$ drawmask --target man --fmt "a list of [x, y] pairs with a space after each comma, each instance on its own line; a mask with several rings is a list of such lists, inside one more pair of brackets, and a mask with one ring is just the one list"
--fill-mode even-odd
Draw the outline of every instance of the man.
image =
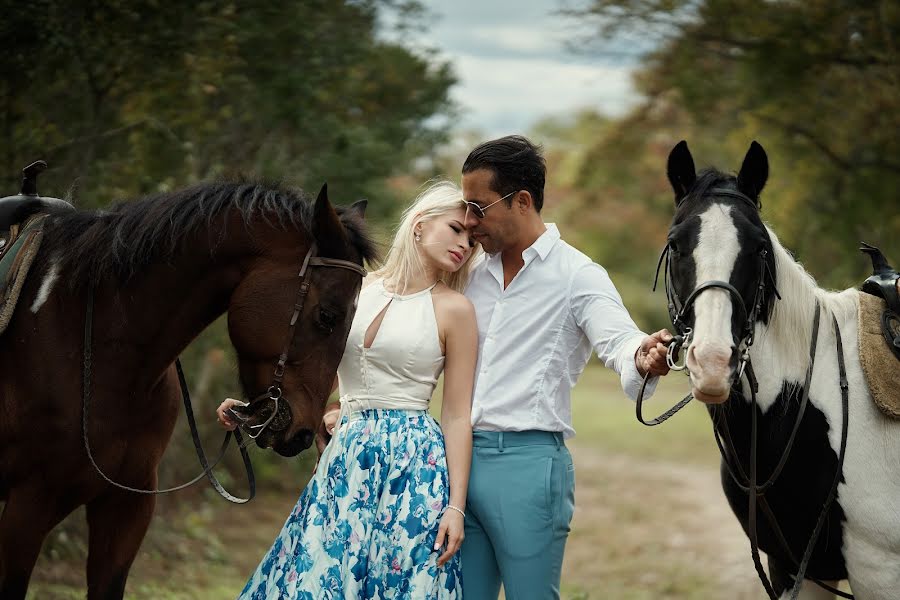
[[[665, 329], [648, 337], [636, 327], [605, 270], [561, 239], [557, 227], [541, 220], [546, 167], [539, 148], [522, 136], [510, 136], [480, 144], [469, 155], [462, 168], [462, 187], [467, 206], [466, 226], [489, 256], [473, 269], [466, 294], [475, 306], [479, 335], [479, 352], [472, 406], [473, 452], [462, 551], [465, 600], [497, 600], [502, 582], [508, 600], [558, 598], [563, 553], [574, 508], [574, 467], [563, 439], [573, 436], [570, 393], [594, 349], [607, 367], [619, 373], [625, 394], [635, 399], [645, 372], [655, 376], [668, 373], [664, 354], [671, 336]], [[648, 383], [647, 393], [655, 388], [655, 378]]]

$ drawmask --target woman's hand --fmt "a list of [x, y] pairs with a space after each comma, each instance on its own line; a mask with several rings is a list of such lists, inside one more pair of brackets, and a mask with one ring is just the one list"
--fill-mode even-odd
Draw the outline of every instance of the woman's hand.
[[323, 416], [322, 422], [315, 438], [316, 445], [319, 456], [323, 453], [325, 448], [330, 441], [334, 433], [340, 413], [339, 405], [330, 405], [326, 410]]
[[434, 549], [436, 551], [440, 549], [446, 545], [445, 551], [441, 554], [437, 561], [437, 566], [442, 566], [452, 558], [453, 554], [458, 551], [465, 536], [464, 531], [464, 516], [456, 510], [449, 508], [445, 508], [445, 512], [441, 519]]
[[226, 398], [219, 406], [216, 411], [219, 422], [223, 428], [229, 431], [236, 429], [238, 424], [230, 415], [228, 411], [235, 406], [247, 406], [247, 403], [231, 398]]

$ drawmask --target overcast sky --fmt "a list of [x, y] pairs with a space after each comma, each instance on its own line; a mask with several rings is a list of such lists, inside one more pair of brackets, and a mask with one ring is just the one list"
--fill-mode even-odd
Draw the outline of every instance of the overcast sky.
[[[579, 108], [591, 107], [609, 115], [621, 115], [637, 98], [630, 78], [636, 60], [627, 58], [631, 49], [624, 44], [606, 45], [609, 49], [622, 51], [602, 56], [574, 53], [564, 43], [575, 36], [578, 24], [569, 18], [556, 14], [562, 4], [560, 0], [425, 0], [431, 14], [426, 32], [420, 36], [423, 43], [438, 49], [441, 56], [453, 63], [459, 82], [451, 94], [461, 108], [458, 129], [475, 129], [491, 136], [524, 132], [542, 116], [571, 114]], [[578, 4], [578, 0], [568, 0], [569, 5]]]

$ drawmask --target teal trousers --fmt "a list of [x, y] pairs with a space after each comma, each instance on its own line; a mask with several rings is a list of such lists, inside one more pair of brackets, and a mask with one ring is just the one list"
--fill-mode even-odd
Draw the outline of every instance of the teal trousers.
[[502, 582], [506, 600], [558, 600], [563, 556], [573, 514], [575, 475], [571, 456], [563, 441], [562, 433], [539, 431], [511, 432], [474, 431], [473, 436], [473, 452], [468, 492], [464, 542], [462, 546], [463, 596], [466, 600], [497, 600]]

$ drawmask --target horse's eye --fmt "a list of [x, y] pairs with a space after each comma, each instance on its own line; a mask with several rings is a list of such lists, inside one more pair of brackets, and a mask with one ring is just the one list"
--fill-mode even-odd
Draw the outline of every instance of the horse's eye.
[[338, 316], [335, 312], [325, 308], [320, 308], [319, 311], [318, 325], [323, 329], [330, 333], [333, 332], [334, 328], [336, 327]]

